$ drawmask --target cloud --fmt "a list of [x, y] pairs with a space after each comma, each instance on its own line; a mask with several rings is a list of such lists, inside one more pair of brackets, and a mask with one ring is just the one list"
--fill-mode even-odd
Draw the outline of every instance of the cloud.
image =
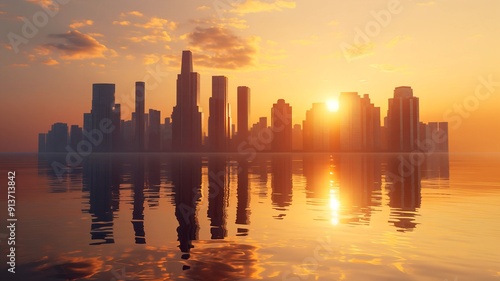
[[78, 60], [94, 58], [100, 58], [105, 57], [105, 53], [109, 51], [109, 52], [113, 53], [106, 46], [98, 42], [96, 39], [89, 35], [84, 34], [76, 30], [72, 30], [65, 33], [55, 34], [49, 35], [49, 38], [57, 40], [62, 42], [57, 42], [46, 44], [45, 47], [61, 52], [61, 58], [67, 60]]
[[129, 21], [113, 21], [114, 26], [115, 25], [128, 26], [132, 23]]
[[83, 21], [73, 21], [70, 25], [69, 27], [73, 29], [75, 29], [86, 26], [90, 26], [93, 25], [93, 21], [91, 20], [85, 20]]
[[370, 55], [374, 52], [375, 45], [373, 42], [361, 44], [355, 44], [351, 45], [344, 42], [340, 44], [340, 47], [342, 51], [345, 58], [350, 59], [356, 59], [364, 57]]
[[235, 69], [242, 68], [253, 65], [254, 57], [257, 52], [257, 43], [259, 39], [257, 37], [243, 38], [236, 35], [229, 29], [221, 27], [211, 27], [207, 28], [197, 27], [193, 32], [186, 35], [186, 38], [189, 42], [191, 49], [195, 50], [195, 57], [196, 63], [200, 65], [214, 68], [231, 69]]
[[52, 66], [60, 64], [59, 63], [59, 62], [51, 58], [50, 58], [46, 60], [42, 63], [48, 66]]
[[60, 4], [53, 0], [26, 0], [27, 2], [38, 5], [42, 7], [47, 8], [54, 11], [58, 11], [60, 7]]
[[155, 43], [162, 42], [169, 42], [173, 40], [166, 30], [175, 30], [177, 27], [177, 23], [163, 18], [155, 17], [151, 17], [148, 21], [141, 23], [133, 23], [133, 24], [129, 21], [114, 21], [113, 24], [117, 25], [126, 26], [133, 25], [133, 27], [139, 28], [143, 30], [132, 30], [128, 37], [126, 39], [136, 43], [143, 42]]
[[166, 19], [156, 17], [152, 17], [149, 21], [143, 24], [137, 23], [136, 22], [135, 26], [144, 28], [145, 29], [163, 29], [167, 28], [171, 30], [175, 30], [177, 26], [177, 23]]
[[214, 18], [203, 19], [199, 19], [191, 20], [191, 22], [197, 25], [203, 25], [211, 27], [232, 27], [238, 29], [244, 29], [248, 28], [248, 26], [246, 20], [239, 18], [235, 17], [229, 18], [218, 18], [214, 17]]
[[143, 17], [143, 13], [142, 13], [138, 11], [129, 11], [131, 12], [121, 13], [120, 15], [121, 17], [125, 17], [129, 15], [132, 16], [139, 17]]
[[264, 12], [281, 11], [285, 9], [291, 9], [296, 7], [296, 3], [294, 1], [286, 0], [275, 0], [270, 2], [266, 2], [261, 0], [247, 0], [241, 3], [232, 4], [233, 8], [231, 12], [240, 14], [244, 14]]

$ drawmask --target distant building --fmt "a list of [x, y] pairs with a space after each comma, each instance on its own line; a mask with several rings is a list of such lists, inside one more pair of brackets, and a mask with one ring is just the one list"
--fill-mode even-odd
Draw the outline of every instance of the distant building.
[[272, 150], [278, 152], [292, 152], [292, 107], [283, 99], [279, 99], [273, 106], [271, 110], [271, 129], [273, 133], [273, 138], [271, 146]]
[[82, 128], [77, 125], [71, 125], [70, 129], [69, 144], [72, 149], [76, 151], [77, 151], [77, 147], [79, 143], [83, 140]]
[[292, 150], [295, 151], [302, 151], [303, 149], [303, 131], [300, 124], [296, 124], [293, 126], [292, 133]]
[[237, 129], [238, 143], [248, 139], [249, 133], [250, 108], [250, 88], [245, 86], [241, 86], [237, 88]]
[[389, 99], [388, 106], [387, 122], [388, 134], [387, 138], [388, 142], [389, 150], [393, 152], [410, 152], [417, 149], [417, 140], [419, 140], [419, 99], [413, 96], [413, 91], [411, 87], [405, 86], [395, 88], [393, 98]]
[[172, 126], [173, 138], [172, 143], [174, 151], [182, 152], [193, 151], [200, 151], [202, 144], [202, 114], [199, 107], [200, 99], [200, 77], [198, 73], [193, 72], [192, 55], [191, 51], [183, 51], [182, 56], [181, 72], [178, 76], [177, 81], [177, 88], [176, 105], [173, 110], [172, 115]]
[[[90, 140], [94, 145], [93, 151], [98, 152], [112, 152], [112, 133], [102, 129], [109, 128], [112, 123], [114, 116], [115, 88], [115, 84], [93, 84], [92, 105], [91, 113], [92, 115], [92, 131], [90, 135], [95, 141]], [[102, 141], [97, 141], [101, 138], [97, 137], [97, 136], [102, 134]]]
[[65, 123], [54, 123], [49, 131], [47, 135], [46, 144], [46, 152], [59, 153], [66, 152], [66, 147], [68, 144], [68, 125]]
[[148, 151], [155, 152], [159, 152], [160, 150], [161, 145], [160, 124], [161, 117], [160, 115], [160, 111], [152, 109], [149, 109], [149, 123], [148, 136], [149, 134], [148, 141]]
[[135, 129], [136, 151], [140, 152], [145, 150], [145, 146], [145, 105], [145, 82], [138, 81], [135, 85], [136, 89], [135, 100]]
[[164, 124], [162, 124], [161, 135], [161, 149], [163, 152], [167, 152], [172, 150], [172, 126], [171, 119], [169, 118], [165, 118]]

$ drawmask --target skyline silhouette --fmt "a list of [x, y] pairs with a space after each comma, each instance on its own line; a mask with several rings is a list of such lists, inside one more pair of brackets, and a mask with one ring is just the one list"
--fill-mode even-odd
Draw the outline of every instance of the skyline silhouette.
[[83, 113], [84, 129], [72, 124], [69, 134], [67, 123], [55, 123], [47, 134], [40, 133], [38, 137], [39, 153], [68, 153], [89, 154], [94, 152], [235, 152], [245, 154], [259, 152], [291, 152], [295, 151], [320, 152], [448, 152], [448, 122], [436, 122], [424, 123], [419, 120], [419, 98], [414, 96], [412, 88], [408, 86], [395, 87], [394, 97], [388, 99], [389, 107], [382, 126], [380, 108], [371, 103], [368, 93], [361, 97], [355, 92], [342, 92], [337, 102], [333, 101], [336, 107], [323, 103], [314, 103], [302, 124], [292, 124], [292, 106], [283, 99], [279, 99], [271, 108], [271, 125], [267, 125], [266, 117], [260, 117], [259, 123], [253, 124], [252, 128], [256, 128], [249, 131], [248, 117], [250, 112], [250, 86], [238, 86], [241, 97], [237, 102], [237, 116], [242, 119], [234, 123], [230, 114], [231, 103], [227, 100], [228, 80], [226, 76], [213, 76], [207, 131], [204, 123], [200, 106], [200, 75], [193, 70], [192, 52], [183, 50], [181, 69], [177, 82], [177, 104], [173, 109], [171, 117], [164, 118], [165, 122], [161, 124], [161, 111], [149, 109], [149, 114], [145, 114], [144, 104], [148, 97], [145, 82], [136, 82], [135, 110], [132, 114], [132, 120], [121, 120], [121, 105], [115, 103], [115, 84], [93, 84], [92, 107], [90, 113]]

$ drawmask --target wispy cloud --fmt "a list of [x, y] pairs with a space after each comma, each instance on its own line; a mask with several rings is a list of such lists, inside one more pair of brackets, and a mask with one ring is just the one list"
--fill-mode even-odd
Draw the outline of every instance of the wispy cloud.
[[86, 26], [90, 26], [93, 25], [94, 22], [91, 20], [84, 20], [82, 21], [73, 21], [72, 24], [69, 25], [70, 28], [75, 29]]
[[113, 51], [108, 49], [106, 46], [100, 43], [90, 35], [84, 34], [76, 30], [72, 30], [65, 33], [55, 34], [49, 35], [49, 38], [59, 42], [55, 42], [44, 45], [48, 49], [54, 50], [60, 53], [62, 59], [69, 60], [78, 60], [94, 58], [100, 58], [105, 57], [107, 51], [108, 52], [113, 53]]
[[48, 59], [44, 61], [43, 60], [43, 64], [47, 65], [48, 66], [54, 66], [59, 64], [59, 62], [54, 59], [50, 58]]
[[212, 27], [232, 27], [238, 29], [244, 29], [248, 28], [248, 26], [246, 20], [239, 18], [235, 17], [227, 18], [218, 18], [214, 17], [214, 18], [199, 19], [191, 20], [191, 22], [197, 25]]
[[276, 0], [272, 1], [252, 0], [245, 0], [244, 2], [232, 4], [233, 8], [231, 11], [232, 12], [240, 14], [244, 14], [264, 12], [281, 11], [285, 9], [291, 9], [296, 7], [296, 2], [289, 0]]
[[120, 14], [121, 17], [125, 17], [129, 15], [132, 16], [138, 17], [142, 17], [144, 16], [143, 13], [142, 13], [138, 11], [130, 11], [128, 12], [124, 12]]

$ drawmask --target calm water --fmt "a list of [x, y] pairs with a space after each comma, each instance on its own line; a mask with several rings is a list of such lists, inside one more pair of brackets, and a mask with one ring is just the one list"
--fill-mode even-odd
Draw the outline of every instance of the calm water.
[[[40, 159], [35, 155], [5, 155], [0, 155], [0, 170], [3, 176], [0, 210], [2, 226], [1, 234], [1, 280], [333, 280], [437, 280], [441, 281], [500, 280], [500, 155], [434, 155], [412, 160], [408, 155], [330, 155], [326, 154], [260, 155], [250, 162], [233, 155], [120, 155], [92, 156], [78, 169], [56, 173], [49, 163], [55, 159]], [[16, 230], [16, 275], [6, 273], [7, 170], [16, 170], [16, 215], [18, 219]]]

